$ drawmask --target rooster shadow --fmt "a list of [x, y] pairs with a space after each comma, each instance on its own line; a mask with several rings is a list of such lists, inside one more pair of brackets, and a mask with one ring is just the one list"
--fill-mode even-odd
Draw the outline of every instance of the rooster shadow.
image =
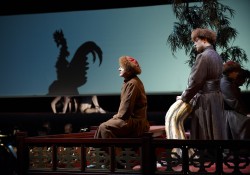
[[67, 59], [70, 54], [68, 50], [67, 42], [65, 38], [62, 30], [56, 30], [53, 35], [55, 41], [58, 48], [60, 48], [60, 52], [55, 65], [56, 69], [57, 79], [52, 82], [48, 89], [48, 95], [55, 96], [53, 95], [60, 96], [68, 95], [71, 96], [75, 96], [79, 95], [78, 88], [86, 84], [87, 80], [87, 71], [89, 68], [89, 64], [87, 55], [92, 54], [93, 58], [93, 65], [96, 61], [97, 56], [99, 60], [99, 67], [102, 63], [102, 50], [95, 42], [91, 41], [84, 42], [81, 46], [79, 46], [70, 62]]

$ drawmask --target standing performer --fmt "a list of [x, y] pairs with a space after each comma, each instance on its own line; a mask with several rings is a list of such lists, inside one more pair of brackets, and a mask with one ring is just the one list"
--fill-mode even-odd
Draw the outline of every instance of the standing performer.
[[[186, 108], [185, 112], [176, 113], [176, 110], [171, 111], [173, 107], [168, 112], [166, 116], [166, 132], [169, 133], [174, 130], [168, 122], [173, 116], [177, 122], [178, 118], [182, 123], [187, 116], [190, 112], [191, 123], [190, 139], [211, 140], [215, 140], [226, 139], [226, 120], [224, 116], [224, 108], [223, 97], [220, 88], [220, 80], [222, 76], [223, 62], [219, 54], [215, 51], [214, 46], [216, 42], [216, 33], [208, 29], [204, 29], [198, 28], [192, 31], [191, 38], [198, 53], [196, 60], [189, 76], [187, 88], [183, 92], [181, 96], [177, 97], [177, 105], [183, 106], [188, 106], [192, 103], [192, 113], [190, 109], [191, 106]], [[181, 127], [176, 130], [181, 130], [182, 134], [185, 132], [182, 127]], [[177, 127], [182, 125], [178, 124]], [[176, 128], [176, 125], [172, 126]]]

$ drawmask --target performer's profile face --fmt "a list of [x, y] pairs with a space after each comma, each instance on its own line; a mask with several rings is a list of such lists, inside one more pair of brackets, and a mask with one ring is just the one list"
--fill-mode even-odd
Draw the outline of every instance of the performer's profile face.
[[196, 38], [194, 41], [194, 45], [197, 51], [197, 52], [201, 52], [204, 48], [205, 40], [199, 39], [201, 38]]
[[120, 65], [119, 70], [118, 68], [120, 75], [119, 73], [120, 77], [124, 77], [124, 75], [126, 72], [126, 70], [121, 66]]

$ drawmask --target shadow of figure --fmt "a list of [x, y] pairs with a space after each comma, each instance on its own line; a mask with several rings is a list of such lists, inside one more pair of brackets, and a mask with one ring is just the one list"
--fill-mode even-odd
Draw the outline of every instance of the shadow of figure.
[[97, 55], [99, 59], [99, 66], [101, 65], [102, 61], [102, 51], [100, 47], [94, 42], [92, 41], [88, 41], [82, 44], [76, 51], [71, 61], [70, 62], [66, 59], [70, 54], [68, 50], [66, 38], [65, 40], [62, 30], [58, 30], [54, 32], [54, 39], [57, 45], [57, 47], [60, 47], [60, 52], [55, 66], [57, 75], [57, 80], [53, 81], [51, 85], [49, 86], [48, 91], [48, 95], [70, 95], [72, 96], [79, 95], [78, 88], [83, 85], [87, 82], [87, 70], [89, 69], [87, 59], [88, 59], [87, 54], [91, 53], [93, 57], [93, 63], [95, 63]]

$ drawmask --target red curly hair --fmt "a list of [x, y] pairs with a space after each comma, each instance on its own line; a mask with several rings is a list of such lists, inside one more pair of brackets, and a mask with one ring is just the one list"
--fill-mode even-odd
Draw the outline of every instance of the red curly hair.
[[198, 38], [203, 39], [207, 39], [207, 40], [209, 43], [214, 45], [216, 42], [216, 32], [213, 31], [208, 29], [197, 28], [193, 30], [191, 34], [191, 38], [193, 42]]

